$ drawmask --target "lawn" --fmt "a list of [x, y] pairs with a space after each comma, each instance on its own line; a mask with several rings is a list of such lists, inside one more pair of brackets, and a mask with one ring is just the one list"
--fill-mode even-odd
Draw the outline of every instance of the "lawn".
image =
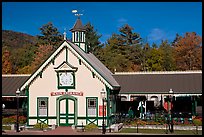
[[[138, 129], [138, 133], [143, 133], [158, 134], [166, 134], [166, 130], [162, 129]], [[194, 130], [174, 130], [173, 134], [172, 132], [171, 134], [168, 130], [168, 134], [177, 135], [196, 135], [196, 131]], [[137, 129], [135, 128], [136, 129], [132, 128], [124, 128], [120, 130], [120, 133], [137, 133]], [[198, 135], [202, 135], [202, 130], [199, 130], [198, 133]]]

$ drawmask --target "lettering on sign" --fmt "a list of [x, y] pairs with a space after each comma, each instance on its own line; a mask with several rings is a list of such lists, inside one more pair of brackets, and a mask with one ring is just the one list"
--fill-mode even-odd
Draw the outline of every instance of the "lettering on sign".
[[50, 92], [51, 96], [64, 95], [70, 95], [83, 96], [83, 92], [51, 92], [51, 94]]

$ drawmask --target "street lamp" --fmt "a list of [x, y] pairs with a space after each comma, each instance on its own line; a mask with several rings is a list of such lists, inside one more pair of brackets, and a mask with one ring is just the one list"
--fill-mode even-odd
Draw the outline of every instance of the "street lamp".
[[[2, 117], [3, 115], [3, 111], [5, 107], [5, 104], [2, 104]], [[2, 128], [2, 132], [6, 132], [3, 130]]]
[[102, 134], [105, 134], [106, 130], [105, 125], [105, 113], [104, 109], [106, 100], [105, 95], [106, 97], [106, 93], [103, 88], [101, 92], [102, 104], [103, 106], [102, 107], [103, 111], [102, 109], [103, 113], [102, 111], [103, 115], [103, 119], [102, 126]]
[[5, 104], [2, 104], [2, 114], [3, 116], [3, 111], [5, 107]]
[[171, 103], [170, 108], [170, 114], [171, 120], [170, 118], [171, 122], [171, 129], [170, 131], [172, 134], [173, 130], [173, 117], [172, 113], [173, 115], [172, 111], [173, 113], [172, 109], [172, 105], [173, 101], [172, 103], [173, 99], [173, 90], [171, 89], [169, 90], [170, 98], [170, 103], [171, 101], [170, 105]]
[[20, 132], [19, 129], [19, 102], [20, 90], [18, 88], [16, 92], [17, 106], [17, 114], [16, 127], [16, 132]]

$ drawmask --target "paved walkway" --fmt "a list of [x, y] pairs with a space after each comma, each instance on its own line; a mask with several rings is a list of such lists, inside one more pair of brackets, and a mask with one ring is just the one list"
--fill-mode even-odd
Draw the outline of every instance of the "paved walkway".
[[4, 131], [6, 132], [2, 134], [5, 135], [78, 135], [81, 133], [76, 131], [77, 130], [74, 130], [70, 127], [58, 127], [54, 130], [40, 131], [25, 130], [18, 132], [17, 132], [14, 130], [10, 130]]
[[[7, 130], [4, 132], [2, 132], [2, 135], [103, 135], [101, 131], [102, 130], [100, 130], [93, 132], [83, 132], [78, 130], [78, 131], [73, 129], [70, 127], [65, 127], [59, 126], [61, 127], [57, 127], [55, 130], [41, 131], [25, 130], [18, 132], [17, 132], [14, 130]], [[115, 132], [114, 134], [113, 132], [109, 133], [108, 130], [105, 135], [152, 135], [152, 134], [144, 133], [119, 133]], [[154, 134], [155, 135], [172, 135], [170, 134]]]

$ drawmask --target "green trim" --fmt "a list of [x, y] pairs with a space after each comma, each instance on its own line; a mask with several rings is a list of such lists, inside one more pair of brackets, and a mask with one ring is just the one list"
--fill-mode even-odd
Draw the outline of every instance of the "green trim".
[[106, 114], [107, 120], [107, 124], [108, 126], [110, 122], [109, 122], [110, 108], [110, 102], [109, 98], [110, 92], [109, 88], [106, 86], [105, 85], [107, 95], [106, 93], [106, 102], [107, 100], [106, 105], [107, 103], [106, 109], [107, 113]]
[[95, 78], [95, 75], [93, 71], [92, 74], [93, 78]]
[[[75, 89], [76, 82], [74, 81], [76, 81], [75, 78], [75, 72], [73, 71], [57, 71], [57, 84], [58, 82], [57, 88], [60, 89]], [[72, 74], [73, 78], [73, 86], [61, 86], [60, 83], [59, 73], [61, 73], [62, 72], [70, 72]]]
[[65, 59], [67, 63], [68, 61], [68, 48], [66, 46], [66, 59]]
[[[98, 127], [98, 97], [86, 97], [86, 124], [89, 124], [89, 122], [92, 123], [96, 121], [97, 124], [96, 124]], [[95, 117], [91, 116], [88, 116], [88, 99], [95, 99], [96, 103], [96, 116]]]
[[[65, 95], [63, 96], [61, 96], [56, 99], [56, 103], [57, 105], [56, 109], [57, 113], [56, 111], [57, 117], [57, 125], [62, 126], [63, 126], [77, 125], [77, 123], [78, 109], [78, 105], [77, 98], [73, 97], [74, 96]], [[66, 100], [66, 114], [60, 114], [60, 101], [64, 100], [65, 98]], [[74, 101], [74, 113], [70, 114], [69, 115], [68, 108], [68, 101], [70, 100]], [[60, 119], [64, 119], [63, 117], [59, 117], [62, 115], [66, 115], [66, 123], [60, 123]], [[69, 124], [68, 119], [74, 119], [74, 123], [70, 123]]]
[[[94, 119], [98, 118], [98, 120], [102, 120], [104, 118], [102, 117], [91, 117], [93, 116], [88, 117], [78, 116], [77, 119], [88, 119], [86, 118], [90, 119]], [[50, 116], [46, 117], [41, 117], [39, 118], [46, 119], [44, 118], [53, 119], [57, 119], [57, 116]], [[38, 117], [36, 116], [33, 116], [29, 117], [29, 119], [38, 119]], [[105, 118], [107, 118], [106, 116]]]
[[29, 99], [29, 86], [26, 86], [25, 91], [26, 89], [27, 102], [27, 127], [29, 124], [29, 102], [30, 104]]
[[55, 59], [53, 57], [52, 62], [53, 66], [55, 63]]
[[39, 72], [39, 75], [41, 79], [42, 77], [42, 72], [43, 71]]
[[81, 65], [81, 59], [79, 59], [79, 65]]

